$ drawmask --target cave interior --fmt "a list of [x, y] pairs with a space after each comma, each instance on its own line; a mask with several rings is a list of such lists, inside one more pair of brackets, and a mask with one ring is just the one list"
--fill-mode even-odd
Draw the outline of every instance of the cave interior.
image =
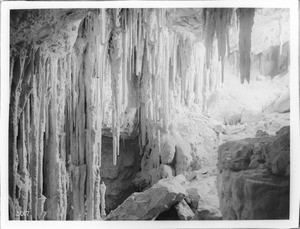
[[9, 154], [9, 219], [14, 220], [155, 220], [268, 219], [284, 219], [289, 217], [289, 125], [290, 120], [289, 69], [289, 10], [277, 8], [149, 8], [96, 9], [44, 9], [10, 10], [10, 57]]

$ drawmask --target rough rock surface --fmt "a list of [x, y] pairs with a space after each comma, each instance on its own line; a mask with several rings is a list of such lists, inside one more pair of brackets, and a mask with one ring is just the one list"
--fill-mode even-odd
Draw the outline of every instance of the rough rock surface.
[[159, 215], [159, 214], [168, 209], [173, 205], [183, 200], [183, 199], [186, 194], [186, 189], [173, 177], [161, 180], [150, 188], [143, 192], [138, 193], [134, 193], [125, 200], [118, 208], [113, 211], [107, 216], [107, 220], [149, 220], [153, 219]]
[[16, 45], [18, 46], [25, 42], [32, 43], [39, 45], [43, 43], [46, 50], [52, 52], [56, 55], [66, 54], [72, 47], [76, 39], [80, 21], [87, 15], [88, 11], [87, 9], [62, 9], [46, 10], [37, 9], [33, 10], [23, 10], [25, 11], [13, 10], [11, 13], [11, 34], [10, 38], [11, 45]]
[[218, 194], [220, 202], [220, 209], [225, 220], [230, 219], [284, 219], [289, 217], [289, 162], [290, 146], [289, 127], [287, 126], [279, 130], [275, 136], [269, 136], [258, 138], [246, 139], [238, 141], [228, 142], [220, 146], [218, 152], [218, 167], [219, 171], [218, 178]]

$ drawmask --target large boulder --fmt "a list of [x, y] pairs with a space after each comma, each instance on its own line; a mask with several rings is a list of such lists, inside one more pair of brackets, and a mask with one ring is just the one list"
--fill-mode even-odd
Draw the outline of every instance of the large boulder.
[[233, 219], [240, 219], [244, 220], [257, 219], [285, 219], [289, 217], [289, 181], [290, 159], [290, 127], [284, 127], [276, 133], [276, 136], [270, 136], [266, 135], [251, 139], [246, 139], [238, 141], [228, 142], [220, 146], [218, 152], [218, 168], [219, 172], [217, 185], [220, 204], [220, 209], [222, 213], [222, 219], [228, 220]]
[[150, 220], [155, 218], [161, 213], [167, 210], [172, 206], [182, 201], [186, 194], [185, 188], [178, 182], [176, 178], [172, 177], [158, 181], [155, 185], [143, 192], [138, 193], [134, 193], [126, 199], [126, 200], [107, 216], [107, 220]]
[[263, 219], [285, 219], [289, 218], [289, 179], [274, 175], [267, 169], [245, 170], [237, 172], [233, 172], [227, 169], [218, 176], [218, 188], [220, 203], [220, 209], [222, 213], [222, 220], [234, 220], [238, 219], [240, 220]]

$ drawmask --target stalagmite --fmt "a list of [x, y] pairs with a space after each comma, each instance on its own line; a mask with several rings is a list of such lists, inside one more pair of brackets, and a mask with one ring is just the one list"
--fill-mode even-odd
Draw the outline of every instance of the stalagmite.
[[105, 201], [106, 187], [103, 181], [100, 186], [101, 203], [101, 217], [104, 218], [106, 217], [105, 206]]

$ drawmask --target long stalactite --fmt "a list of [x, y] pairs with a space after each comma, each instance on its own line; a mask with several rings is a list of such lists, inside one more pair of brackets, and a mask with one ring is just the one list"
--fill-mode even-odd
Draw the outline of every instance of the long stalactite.
[[252, 28], [254, 21], [255, 8], [241, 8], [236, 11], [239, 20], [239, 51], [240, 75], [241, 83], [243, 84], [245, 80], [249, 83], [250, 81], [250, 67], [251, 61], [250, 57], [251, 45], [251, 36]]

